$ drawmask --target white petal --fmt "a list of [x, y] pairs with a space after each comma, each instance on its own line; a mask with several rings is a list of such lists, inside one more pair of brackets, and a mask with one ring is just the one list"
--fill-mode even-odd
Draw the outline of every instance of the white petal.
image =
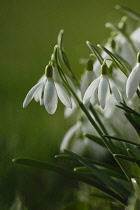
[[54, 85], [52, 78], [47, 78], [47, 80], [44, 91], [44, 105], [46, 109], [49, 114], [54, 114], [57, 108], [58, 100], [58, 98], [55, 86]]
[[105, 106], [109, 97], [109, 90], [108, 77], [104, 75], [101, 76], [103, 77], [101, 77], [98, 89], [98, 97], [101, 107], [104, 109]]
[[46, 78], [45, 74], [44, 76], [43, 74], [42, 77], [37, 81], [39, 82], [43, 82]]
[[93, 80], [96, 78], [94, 72], [92, 71], [86, 71], [84, 76], [82, 80], [81, 87], [81, 89], [82, 99], [84, 95], [86, 90]]
[[90, 99], [94, 93], [96, 89], [98, 86], [100, 80], [100, 76], [99, 78], [95, 79], [90, 85], [86, 91], [84, 97], [83, 98], [83, 102], [84, 104], [88, 103]]
[[62, 84], [62, 80], [59, 74], [57, 69], [53, 67], [53, 77], [54, 81], [61, 82]]
[[68, 148], [68, 147], [70, 143], [70, 142], [78, 129], [80, 128], [81, 124], [81, 122], [78, 122], [68, 130], [63, 139], [60, 147], [60, 151], [63, 152], [64, 149]]
[[118, 102], [121, 102], [122, 101], [122, 97], [120, 92], [116, 85], [113, 81], [114, 80], [109, 79], [111, 90], [115, 98]]
[[23, 103], [23, 108], [25, 108], [30, 102], [33, 98], [34, 96], [35, 91], [36, 91], [41, 84], [41, 82], [39, 82], [34, 86], [32, 87], [26, 96]]
[[99, 101], [98, 96], [97, 89], [96, 89], [90, 100], [90, 102], [94, 107], [97, 103], [99, 105], [100, 104]]
[[40, 101], [40, 102], [41, 107], [44, 103], [44, 98], [41, 98]]
[[55, 85], [57, 93], [57, 94], [61, 102], [67, 107], [71, 108], [72, 106], [72, 104], [69, 96], [67, 91], [60, 83], [56, 82], [55, 81]]
[[73, 83], [70, 78], [66, 75], [65, 75], [68, 82], [70, 86], [73, 90], [75, 93], [77, 91]]
[[42, 93], [44, 89], [45, 84], [44, 83], [46, 82], [42, 82], [41, 84], [37, 89], [34, 94], [34, 96], [33, 96], [36, 102], [40, 101], [42, 96]]
[[133, 96], [137, 89], [139, 84], [140, 78], [140, 64], [136, 63], [138, 64], [134, 67], [129, 76], [126, 83], [126, 94], [128, 98], [131, 98]]
[[71, 98], [72, 108], [65, 107], [64, 113], [64, 117], [67, 118], [69, 118], [75, 111], [77, 107], [77, 105], [74, 100], [72, 96]]

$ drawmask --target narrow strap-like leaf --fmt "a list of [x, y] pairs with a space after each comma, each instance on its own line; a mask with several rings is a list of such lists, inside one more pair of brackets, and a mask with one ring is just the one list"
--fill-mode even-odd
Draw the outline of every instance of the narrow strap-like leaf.
[[140, 179], [138, 178], [133, 178], [131, 179], [133, 187], [138, 198], [140, 201]]
[[63, 37], [64, 31], [65, 30], [61, 29], [58, 35], [58, 43], [59, 49], [62, 49], [63, 47]]
[[17, 159], [13, 159], [13, 162], [25, 165], [34, 167], [43, 169], [47, 169], [49, 170], [57, 173], [68, 177], [74, 179], [78, 181], [81, 181], [94, 187], [109, 195], [113, 198], [120, 202], [122, 205], [126, 205], [127, 201], [123, 198], [111, 190], [104, 186], [98, 183], [93, 180], [89, 179], [85, 177], [75, 173], [68, 170], [55, 165], [50, 164], [45, 162], [31, 159], [21, 158], [15, 158]]
[[[122, 174], [114, 170], [113, 170], [106, 168], [100, 168], [100, 171], [102, 171], [109, 175], [109, 176], [123, 179], [125, 179], [127, 178], [123, 175], [125, 174]], [[78, 167], [74, 168], [74, 171], [77, 172], [90, 174], [94, 174], [91, 170], [86, 167]]]
[[85, 133], [84, 135], [83, 133], [84, 136], [93, 141], [101, 146], [105, 147], [106, 149], [106, 145], [105, 145], [100, 137], [90, 134]]
[[[83, 158], [86, 160], [97, 166], [109, 169], [117, 172], [118, 173], [122, 172], [119, 170], [119, 169], [112, 166], [103, 162], [98, 161], [93, 159], [87, 158]], [[68, 160], [66, 161], [71, 160], [75, 160], [76, 162], [80, 162], [78, 160], [69, 155], [55, 155], [55, 158], [62, 160], [60, 159], [64, 160]]]
[[104, 46], [98, 45], [98, 47], [105, 51], [112, 59], [114, 62], [123, 73], [128, 77], [128, 74], [126, 69], [122, 62], [111, 52], [106, 48]]
[[129, 192], [122, 186], [117, 182], [111, 178], [111, 177], [106, 174], [102, 172], [95, 166], [88, 161], [83, 158], [83, 157], [76, 154], [68, 150], [65, 150], [67, 153], [74, 157], [75, 157], [75, 159], [79, 160], [80, 164], [81, 163], [92, 171], [94, 174], [96, 176], [103, 182], [113, 189], [114, 190], [121, 196], [125, 199], [127, 199], [129, 194]]
[[98, 51], [94, 46], [95, 45], [92, 45], [88, 40], [86, 43], [92, 52], [96, 57], [100, 63], [102, 66], [102, 64], [104, 60]]
[[133, 19], [139, 22], [140, 22], [140, 15], [128, 8], [123, 6], [117, 5], [116, 4], [115, 8], [120, 10]]
[[118, 141], [123, 142], [137, 146], [139, 146], [140, 148], [140, 144], [130, 141], [120, 138], [112, 136], [105, 135], [104, 137], [110, 138], [110, 139]]
[[139, 117], [140, 117], [140, 114], [131, 108], [129, 107], [125, 104], [121, 102], [120, 103], [125, 109], [126, 107], [126, 111], [128, 111], [133, 114]]
[[115, 157], [129, 161], [135, 163], [133, 162], [140, 164], [140, 159], [132, 158], [128, 156], [118, 154], [114, 154], [114, 158]]
[[125, 115], [128, 120], [135, 129], [137, 132], [140, 137], [140, 124], [136, 122], [136, 120], [130, 115], [126, 113]]
[[[137, 148], [134, 146], [127, 144], [126, 145], [127, 150], [130, 150], [131, 153], [132, 151], [131, 155], [132, 153], [135, 154], [131, 156], [137, 159], [140, 159], [140, 150], [139, 150], [137, 146]], [[139, 148], [140, 148], [140, 147], [139, 146]]]

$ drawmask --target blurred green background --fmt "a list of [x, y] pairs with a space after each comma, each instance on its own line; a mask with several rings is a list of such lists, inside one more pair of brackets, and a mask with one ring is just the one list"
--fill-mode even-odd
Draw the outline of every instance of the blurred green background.
[[0, 36], [1, 44], [0, 67], [1, 71], [0, 80], [0, 151], [0, 209], [10, 209], [16, 197], [21, 196], [28, 208], [29, 209], [38, 209], [42, 210], [47, 209], [61, 209], [74, 197], [73, 193], [74, 183], [50, 172], [32, 169], [26, 167], [14, 165], [11, 160], [16, 157], [28, 157], [50, 162], [54, 161], [54, 155], [59, 153], [59, 146], [62, 138], [70, 123], [67, 124], [63, 117], [63, 108], [60, 104], [55, 115], [51, 116], [46, 112], [43, 106], [41, 108], [38, 103], [33, 102], [25, 109], [21, 108], [24, 98], [29, 90], [37, 81], [44, 72], [44, 69], [50, 58], [53, 48], [57, 41], [57, 37], [59, 30], [63, 28], [65, 30], [64, 41], [65, 49], [72, 67], [78, 77], [80, 77], [83, 67], [79, 65], [79, 59], [89, 55], [89, 51], [85, 43], [88, 40], [95, 44], [102, 43], [109, 36], [110, 31], [104, 27], [106, 22], [117, 22], [121, 16], [121, 13], [115, 10], [114, 5], [119, 4], [128, 7], [137, 12], [140, 10], [140, 2], [137, 0], [105, 0], [96, 0], [70, 0], [39, 0], [23, 0], [1, 0], [0, 18], [1, 20], [1, 31]]

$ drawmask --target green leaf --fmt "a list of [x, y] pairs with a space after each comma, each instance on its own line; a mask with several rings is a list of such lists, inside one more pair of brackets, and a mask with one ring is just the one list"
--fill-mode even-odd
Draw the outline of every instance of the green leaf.
[[55, 158], [59, 159], [62, 160], [60, 159], [65, 160], [73, 160], [73, 158], [69, 155], [55, 155]]
[[101, 146], [105, 147], [106, 148], [105, 144], [104, 143], [100, 137], [93, 135], [85, 133], [84, 135], [83, 133], [84, 136], [93, 141]]
[[79, 162], [91, 170], [94, 174], [98, 178], [103, 182], [114, 190], [121, 196], [125, 199], [127, 199], [129, 194], [129, 193], [124, 187], [114, 180], [109, 176], [105, 173], [102, 172], [95, 166], [88, 161], [86, 160], [82, 157], [70, 151], [66, 150], [65, 151], [76, 159], [80, 161]]
[[77, 84], [78, 87], [80, 87], [80, 84], [72, 69], [71, 68], [71, 67], [66, 54], [64, 50], [63, 43], [63, 38], [64, 30], [62, 29], [59, 34], [58, 37], [58, 49], [59, 47], [58, 52], [58, 59], [60, 66], [64, 66], [62, 67], [64, 68], [69, 72], [71, 76]]
[[[87, 158], [83, 158], [86, 160], [97, 166], [101, 166], [101, 167], [109, 169], [118, 172], [116, 173], [120, 173], [122, 172], [118, 169], [114, 167], [103, 162], [98, 161], [93, 159]], [[55, 158], [59, 159], [62, 160], [60, 159], [65, 160], [73, 160], [77, 162], [80, 162], [78, 160], [73, 157], [69, 155], [55, 155]]]
[[[135, 154], [137, 153], [134, 153], [131, 149], [127, 148], [127, 151], [130, 157], [138, 159], [140, 158]], [[140, 164], [136, 163], [135, 163], [139, 170], [140, 167]]]
[[93, 174], [91, 170], [86, 167], [77, 167], [73, 169], [75, 172], [84, 173], [89, 174]]
[[88, 40], [86, 43], [92, 52], [96, 57], [100, 63], [102, 66], [102, 64], [104, 60], [98, 51], [94, 46], [95, 45], [92, 45]]
[[125, 67], [126, 65], [126, 69], [129, 70], [130, 73], [132, 71], [132, 67], [128, 62], [127, 60], [126, 60], [117, 53], [115, 52], [112, 53], [124, 64]]
[[131, 179], [132, 183], [134, 189], [138, 199], [140, 200], [140, 179], [138, 178], [133, 178]]
[[[99, 167], [100, 171], [102, 171], [109, 175], [109, 176], [118, 178], [122, 179], [126, 179], [127, 178], [123, 175], [125, 174], [122, 174], [114, 170], [113, 170], [106, 168], [100, 168]], [[86, 167], [78, 167], [74, 168], [75, 173], [76, 172], [90, 174], [94, 174], [91, 170]]]
[[59, 49], [61, 49], [62, 51], [63, 45], [63, 37], [64, 31], [65, 30], [61, 29], [58, 35], [58, 43]]
[[136, 158], [140, 159], [140, 150], [133, 146], [126, 144], [127, 150], [129, 149], [131, 153], [132, 150], [133, 154], [136, 154], [134, 156], [132, 155], [135, 159]]
[[104, 186], [99, 183], [95, 182], [95, 181], [88, 178], [75, 173], [68, 170], [55, 165], [49, 164], [49, 163], [37, 160], [22, 158], [17, 158], [12, 160], [14, 163], [18, 163], [21, 164], [38, 168], [45, 169], [52, 171], [65, 176], [69, 178], [71, 178], [77, 181], [80, 181], [92, 186], [96, 188], [109, 195], [113, 198], [120, 202], [122, 205], [126, 205], [126, 200], [111, 190]]
[[124, 30], [119, 28], [119, 27], [114, 24], [110, 23], [106, 23], [106, 27], [109, 28], [110, 28], [117, 32], [118, 33], [122, 34], [129, 44], [131, 48], [134, 53], [135, 56], [137, 56], [137, 51], [132, 41], [129, 36]]
[[131, 108], [129, 107], [125, 104], [121, 102], [120, 103], [123, 107], [125, 111], [133, 114], [138, 117], [140, 117], [140, 114]]
[[140, 135], [140, 124], [130, 115], [126, 113], [125, 115], [128, 120], [135, 129], [138, 135]]
[[140, 164], [140, 159], [132, 158], [128, 156], [118, 154], [114, 154], [114, 157], [126, 160], [131, 162]]
[[128, 8], [123, 6], [117, 5], [114, 7], [119, 10], [120, 10], [133, 19], [139, 22], [140, 22], [140, 15]]
[[117, 141], [126, 143], [131, 144], [137, 146], [139, 146], [140, 148], [140, 144], [130, 141], [117, 137], [105, 135], [103, 136], [111, 139], [114, 140], [116, 140]]
[[112, 53], [106, 48], [104, 46], [98, 45], [98, 47], [105, 51], [112, 59], [114, 62], [123, 73], [128, 77], [128, 74], [126, 69], [122, 62], [117, 58], [117, 56]]

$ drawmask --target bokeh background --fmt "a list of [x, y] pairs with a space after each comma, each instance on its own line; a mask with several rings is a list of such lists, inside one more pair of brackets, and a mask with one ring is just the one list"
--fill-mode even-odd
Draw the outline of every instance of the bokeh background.
[[51, 116], [45, 111], [44, 107], [40, 107], [37, 103], [33, 102], [25, 109], [22, 108], [23, 101], [28, 91], [37, 81], [44, 72], [45, 67], [49, 61], [53, 48], [57, 41], [57, 35], [61, 28], [65, 30], [64, 40], [65, 48], [72, 67], [79, 79], [84, 66], [79, 65], [79, 58], [88, 57], [89, 51], [85, 43], [88, 40], [95, 44], [101, 43], [105, 41], [110, 31], [104, 27], [106, 22], [117, 22], [122, 14], [114, 9], [115, 4], [126, 6], [137, 12], [140, 12], [140, 2], [137, 0], [97, 0], [70, 0], [32, 0], [28, 1], [16, 0], [0, 0], [1, 5], [0, 18], [0, 39], [1, 43], [0, 66], [0, 157], [0, 209], [6, 210], [14, 207], [14, 203], [21, 199], [29, 209], [38, 210], [56, 210], [63, 209], [74, 197], [74, 190], [77, 184], [72, 181], [48, 171], [33, 169], [14, 164], [10, 161], [16, 157], [28, 157], [50, 162], [54, 162], [54, 155], [59, 153], [59, 147], [64, 134], [71, 124], [63, 119], [63, 108], [60, 103], [55, 115]]

